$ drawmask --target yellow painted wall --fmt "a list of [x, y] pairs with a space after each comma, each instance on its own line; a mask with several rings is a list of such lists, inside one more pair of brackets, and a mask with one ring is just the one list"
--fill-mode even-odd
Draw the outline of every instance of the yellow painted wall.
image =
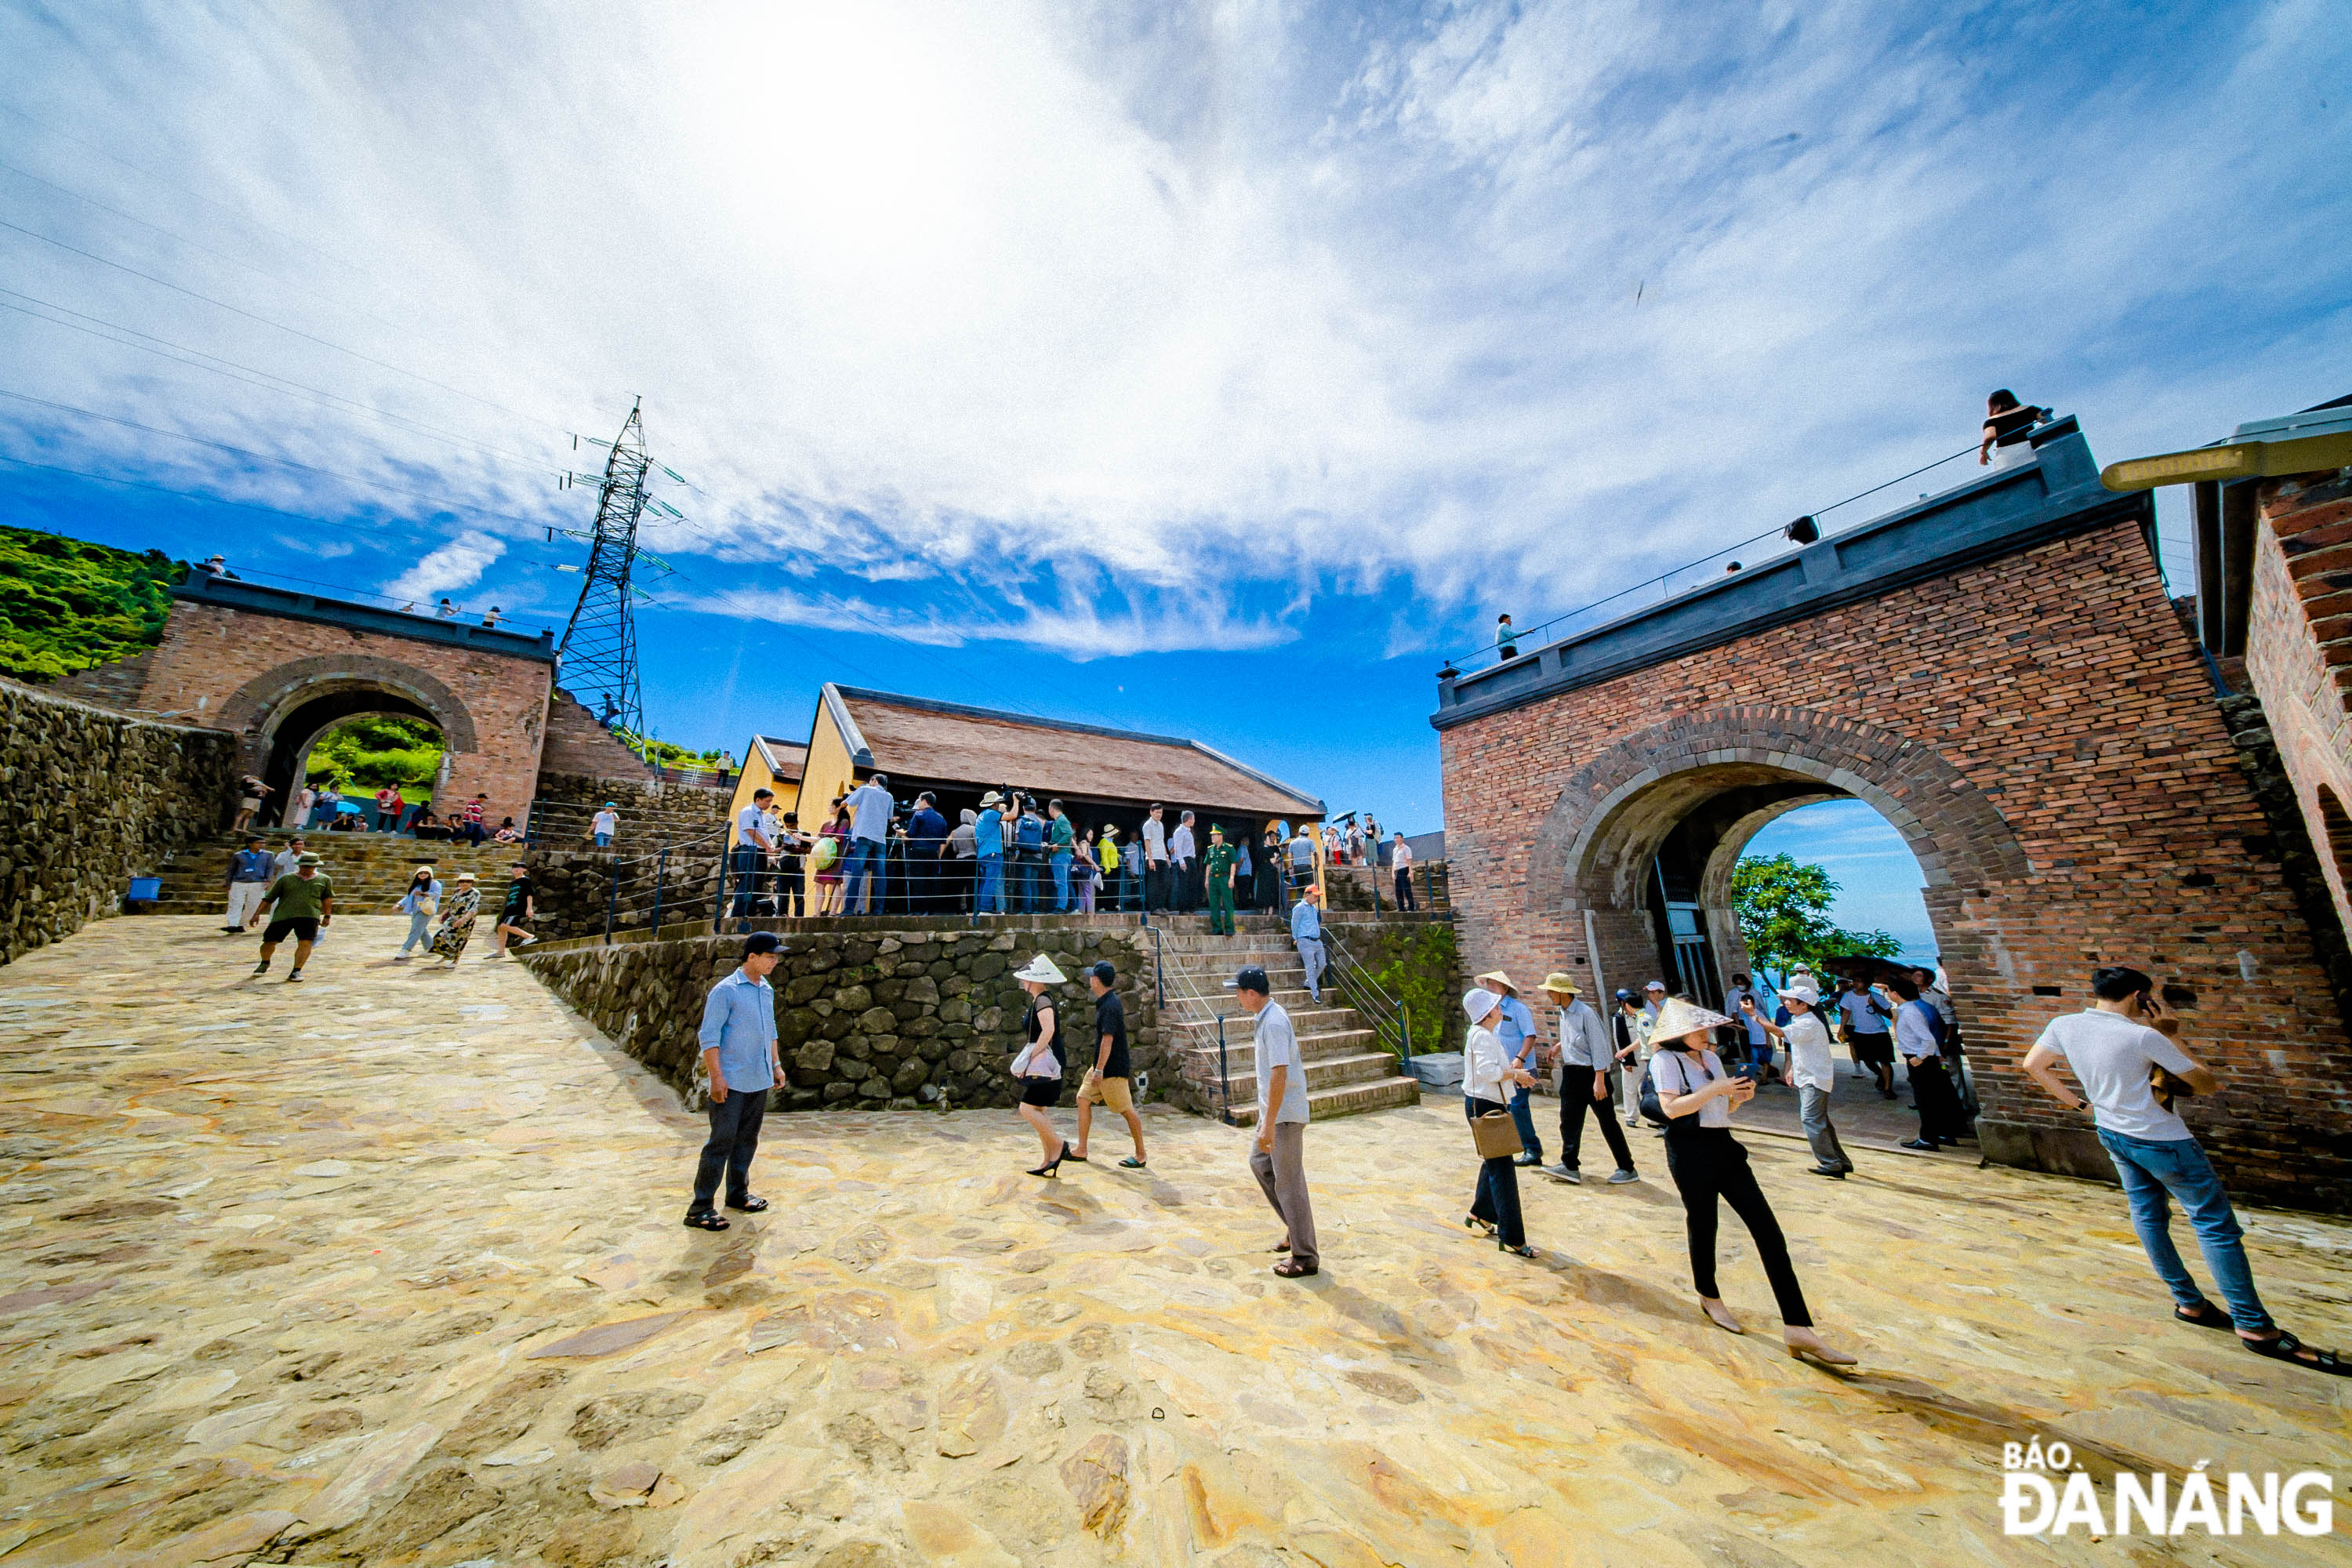
[[802, 813], [801, 830], [813, 836], [829, 820], [831, 800], [848, 792], [856, 782], [848, 747], [833, 722], [832, 717], [820, 697], [803, 770], [802, 793], [808, 805]]

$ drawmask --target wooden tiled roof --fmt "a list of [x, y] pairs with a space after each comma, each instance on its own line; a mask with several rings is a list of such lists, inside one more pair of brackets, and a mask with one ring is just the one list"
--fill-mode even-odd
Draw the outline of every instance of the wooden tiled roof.
[[857, 736], [845, 736], [855, 751], [861, 739], [873, 768], [899, 778], [989, 787], [1006, 784], [1042, 795], [1145, 803], [1162, 801], [1291, 818], [1321, 816], [1324, 803], [1308, 794], [1274, 780], [1192, 741], [1049, 720], [828, 684], [824, 693], [850, 720]]
[[751, 737], [752, 744], [759, 748], [772, 777], [781, 780], [798, 781], [803, 777], [808, 748], [805, 742], [786, 741], [772, 737], [756, 734]]

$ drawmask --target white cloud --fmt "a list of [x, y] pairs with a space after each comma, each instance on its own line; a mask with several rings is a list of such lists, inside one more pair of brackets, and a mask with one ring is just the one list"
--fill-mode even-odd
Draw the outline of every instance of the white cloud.
[[2352, 344], [2336, 119], [2311, 119], [2352, 52], [2325, 0], [2273, 0], [2177, 16], [1843, 4], [1793, 14], [1557, 0], [1369, 14], [1350, 7], [1031, 4], [352, 9], [321, 4], [194, 15], [85, 6], [0, 15], [21, 107], [79, 142], [10, 120], [8, 163], [137, 217], [134, 223], [0, 171], [10, 220], [292, 328], [289, 332], [16, 234], [0, 233], [5, 287], [236, 364], [236, 379], [0, 310], [0, 358], [31, 392], [357, 475], [361, 482], [235, 462], [63, 418], [10, 437], [169, 465], [173, 480], [299, 510], [372, 502], [438, 533], [526, 542], [534, 520], [583, 523], [590, 492], [554, 490], [556, 469], [593, 466], [561, 432], [610, 435], [628, 393], [643, 393], [656, 455], [694, 479], [692, 529], [649, 521], [655, 548], [798, 577], [865, 583], [1092, 584], [1000, 618], [892, 610], [918, 637], [1013, 636], [1071, 651], [1258, 645], [1293, 634], [1309, 594], [1401, 595], [1410, 610], [1362, 618], [1399, 650], [1507, 595], [1527, 621], [1959, 447], [1990, 384], [2080, 411], [2102, 453], [2165, 447], [2333, 393]]
[[390, 599], [420, 600], [457, 593], [478, 582], [484, 572], [506, 552], [504, 542], [481, 532], [470, 531], [425, 555], [406, 572], [385, 585], [383, 594]]

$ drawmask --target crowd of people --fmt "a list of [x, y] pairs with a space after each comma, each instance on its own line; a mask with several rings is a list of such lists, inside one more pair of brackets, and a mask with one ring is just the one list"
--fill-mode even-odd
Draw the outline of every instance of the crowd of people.
[[[280, 826], [304, 831], [396, 834], [426, 841], [522, 844], [527, 835], [511, 816], [502, 816], [493, 826], [488, 795], [480, 792], [447, 815], [435, 814], [430, 799], [410, 803], [398, 783], [384, 784], [370, 795], [345, 795], [330, 779], [313, 784], [306, 782], [278, 814]], [[243, 833], [261, 816], [275, 789], [249, 773], [241, 778], [232, 832]], [[600, 847], [608, 847], [618, 826], [616, 804], [608, 800], [593, 816], [589, 835]]]
[[950, 826], [932, 791], [902, 801], [892, 794], [887, 774], [877, 773], [832, 802], [813, 824], [762, 787], [735, 815], [724, 898], [732, 918], [892, 914], [1206, 913], [1213, 931], [1233, 931], [1235, 910], [1279, 910], [1326, 866], [1364, 865], [1393, 856], [1400, 905], [1417, 909], [1409, 880], [1413, 858], [1400, 831], [1390, 847], [1380, 844], [1378, 823], [1351, 816], [1339, 823], [1202, 822], [1197, 813], [1153, 804], [1130, 826], [1097, 819], [1081, 822], [1063, 801], [1003, 786], [987, 791]]
[[[323, 857], [310, 849], [305, 836], [295, 835], [281, 850], [272, 853], [260, 835], [248, 834], [227, 865], [224, 934], [244, 934], [267, 921], [254, 976], [269, 973], [278, 948], [290, 937], [297, 943], [288, 982], [298, 982], [333, 921], [333, 882], [323, 871]], [[410, 919], [408, 930], [391, 962], [408, 963], [416, 949], [452, 970], [457, 967], [468, 945], [484, 904], [475, 871], [459, 871], [446, 888], [436, 863], [429, 860], [415, 866], [394, 909]], [[493, 928], [494, 957], [538, 940], [525, 923], [536, 920], [535, 891], [527, 863], [512, 863]]]

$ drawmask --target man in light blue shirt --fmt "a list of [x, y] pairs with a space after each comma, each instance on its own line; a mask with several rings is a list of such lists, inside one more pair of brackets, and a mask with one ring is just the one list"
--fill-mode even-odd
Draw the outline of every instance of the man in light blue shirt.
[[981, 811], [975, 822], [975, 851], [977, 858], [977, 913], [1004, 913], [1003, 859], [1004, 849], [1003, 796], [992, 790], [982, 796]]
[[1310, 883], [1304, 889], [1298, 901], [1290, 911], [1290, 926], [1295, 944], [1300, 955], [1310, 996], [1318, 1004], [1320, 981], [1326, 967], [1326, 956], [1323, 943], [1319, 910], [1320, 889]]
[[[1531, 1073], [1535, 1070], [1533, 1058], [1542, 1039], [1535, 1016], [1504, 973], [1496, 971], [1475, 976], [1473, 983], [1492, 992], [1501, 998], [1493, 1026], [1511, 1066]], [[1519, 1085], [1507, 1103], [1523, 1144], [1523, 1152], [1515, 1163], [1524, 1166], [1541, 1165], [1541, 1143], [1533, 1121], [1528, 1086]]]
[[763, 1212], [770, 1205], [749, 1192], [748, 1172], [755, 1153], [770, 1091], [781, 1075], [772, 989], [766, 979], [779, 960], [779, 938], [765, 931], [746, 937], [740, 966], [718, 982], [709, 994], [698, 1036], [709, 1084], [710, 1135], [701, 1152], [690, 1206], [683, 1223], [689, 1228], [723, 1231], [730, 1223], [712, 1207], [723, 1174], [727, 1183], [727, 1206], [747, 1214]]
[[[853, 814], [844, 889], [844, 913], [883, 913], [886, 845], [895, 804], [888, 791], [887, 775], [877, 773], [845, 797], [843, 805]], [[861, 904], [861, 893], [871, 888], [870, 911]]]

